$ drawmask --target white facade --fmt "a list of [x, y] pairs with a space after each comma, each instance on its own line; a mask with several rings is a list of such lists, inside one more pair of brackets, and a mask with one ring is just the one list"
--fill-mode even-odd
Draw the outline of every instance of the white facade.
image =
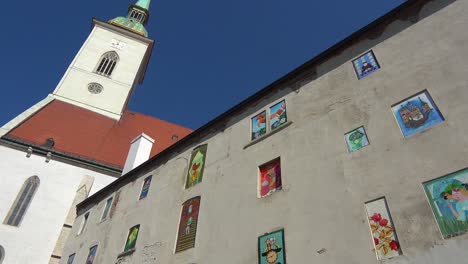
[[[141, 80], [146, 66], [146, 62], [152, 47], [152, 41], [128, 32], [122, 33], [122, 29], [102, 22], [95, 21], [94, 27], [88, 38], [70, 65], [65, 74], [53, 93], [57, 99], [91, 110], [115, 119], [119, 119], [127, 103], [128, 98], [137, 82]], [[100, 61], [103, 54], [112, 51], [116, 52], [119, 58], [114, 70], [110, 76], [108, 77], [96, 73]], [[88, 84], [97, 83], [102, 85], [103, 89], [99, 94], [91, 93], [88, 89]]]
[[[0, 244], [5, 250], [3, 263], [13, 264], [48, 263], [55, 246], [65, 220], [77, 193], [80, 183], [85, 176], [92, 176], [94, 180], [90, 194], [94, 193], [113, 181], [115, 177], [96, 172], [90, 169], [82, 168], [52, 159], [47, 163], [45, 157], [33, 154], [28, 158], [27, 153], [5, 146], [0, 146], [0, 168], [2, 168], [2, 178], [0, 195]], [[15, 227], [3, 223], [7, 215], [26, 179], [35, 175], [41, 180], [39, 186], [19, 226]]]

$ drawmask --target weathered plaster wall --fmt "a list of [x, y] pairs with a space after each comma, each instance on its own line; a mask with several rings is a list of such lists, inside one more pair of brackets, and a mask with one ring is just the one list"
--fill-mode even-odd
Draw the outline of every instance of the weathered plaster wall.
[[[45, 157], [34, 155], [27, 159], [25, 152], [9, 148], [4, 146], [0, 146], [0, 165], [2, 169], [0, 199], [0, 245], [5, 249], [5, 259], [3, 263], [16, 263], [20, 264], [39, 263], [48, 263], [66, 218], [76, 194], [79, 184], [86, 175], [94, 178], [91, 194], [112, 182], [115, 178], [91, 170], [78, 167], [52, 160], [46, 164]], [[34, 197], [19, 227], [8, 226], [3, 223], [25, 180], [34, 175], [40, 177], [40, 184]]]
[[[84, 263], [89, 247], [99, 244], [96, 263], [153, 263], [174, 264], [257, 263], [257, 239], [259, 235], [280, 228], [285, 228], [286, 254], [288, 263], [357, 264], [378, 263], [375, 256], [364, 209], [364, 203], [377, 197], [386, 196], [404, 254], [388, 262], [407, 264], [459, 264], [468, 258], [468, 235], [446, 240], [442, 239], [422, 187], [423, 182], [466, 167], [468, 155], [468, 104], [467, 52], [468, 38], [468, 0], [458, 0], [410, 27], [408, 21], [398, 21], [389, 25], [377, 39], [360, 42], [333, 59], [350, 58], [347, 62], [333, 70], [337, 62], [332, 60], [319, 66], [316, 71], [318, 78], [294, 91], [283, 89], [232, 118], [222, 131], [215, 131], [190, 147], [207, 143], [208, 151], [203, 182], [189, 189], [183, 190], [191, 147], [119, 189], [119, 202], [111, 219], [99, 222], [105, 199], [89, 210], [91, 214], [88, 226], [83, 234], [68, 240], [64, 255], [76, 253], [75, 263]], [[403, 138], [391, 111], [391, 105], [427, 88], [447, 121], [409, 138]], [[245, 149], [250, 140], [250, 117], [282, 98], [286, 98], [290, 126]], [[182, 202], [199, 195], [201, 200], [195, 248], [174, 255], [175, 242]], [[283, 190], [265, 198], [257, 198], [258, 166], [279, 156], [281, 157], [283, 181]], [[350, 60], [371, 47], [382, 68], [368, 77], [357, 80]], [[362, 125], [366, 127], [371, 145], [349, 155], [343, 137], [344, 133]], [[137, 224], [141, 225], [136, 251], [130, 256], [117, 261], [117, 254], [122, 253], [129, 228]], [[154, 175], [147, 199], [137, 201], [144, 177]], [[447, 1], [431, 1], [419, 13], [423, 17], [439, 9]], [[327, 250], [322, 254], [315, 253], [322, 248]], [[77, 233], [77, 223], [71, 233]]]

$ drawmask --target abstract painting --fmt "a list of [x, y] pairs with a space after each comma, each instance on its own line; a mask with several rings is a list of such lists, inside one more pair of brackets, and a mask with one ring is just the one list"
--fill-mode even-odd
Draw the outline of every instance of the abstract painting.
[[93, 264], [96, 256], [97, 251], [97, 247], [99, 246], [96, 245], [90, 248], [88, 256], [86, 260], [86, 264]]
[[424, 130], [444, 121], [444, 118], [433, 101], [427, 90], [421, 92], [404, 100], [403, 101], [392, 106], [392, 110], [402, 132], [404, 137], [407, 137]]
[[124, 252], [126, 252], [135, 248], [139, 232], [140, 225], [133, 226], [135, 227], [130, 228], [126, 242], [124, 250]]
[[282, 101], [270, 107], [270, 122], [271, 130], [273, 130], [279, 127], [287, 122], [286, 107], [285, 100]]
[[258, 238], [258, 252], [259, 264], [286, 264], [285, 244], [284, 239], [284, 229], [263, 235]]
[[345, 138], [349, 152], [352, 152], [360, 149], [368, 145], [369, 145], [369, 143], [367, 135], [365, 130], [363, 126], [360, 127], [355, 129], [345, 134]]
[[371, 50], [357, 58], [357, 59], [353, 60], [353, 65], [358, 78], [359, 79], [361, 79], [369, 75], [374, 72], [380, 68], [380, 66], [378, 63], [372, 50]]
[[436, 179], [423, 183], [424, 189], [440, 230], [444, 238], [448, 238], [460, 235], [466, 233], [468, 229], [468, 168], [464, 169]]
[[187, 175], [186, 184], [185, 188], [187, 189], [201, 182], [202, 180], [203, 175], [206, 156], [207, 150], [207, 144], [196, 147], [193, 151], [192, 151]]
[[152, 176], [148, 176], [148, 177], [144, 179], [144, 181], [141, 192], [139, 198], [139, 200], [141, 200], [147, 197], [149, 190], [149, 188], [151, 184]]
[[200, 197], [196, 197], [187, 201], [183, 204], [182, 209], [179, 226], [176, 247], [175, 253], [179, 252], [195, 247], [195, 242], [200, 203]]
[[251, 139], [254, 140], [265, 134], [266, 134], [266, 111], [263, 111], [251, 119], [251, 123], [252, 131]]
[[387, 206], [386, 199], [384, 197], [368, 202], [365, 204], [367, 215], [376, 255], [378, 260], [382, 260], [392, 258], [398, 256], [402, 254], [398, 240], [390, 214]]
[[263, 165], [259, 167], [260, 172], [259, 179], [259, 191], [260, 197], [264, 197], [269, 195], [277, 191], [282, 189], [281, 171], [280, 158], [274, 160]]

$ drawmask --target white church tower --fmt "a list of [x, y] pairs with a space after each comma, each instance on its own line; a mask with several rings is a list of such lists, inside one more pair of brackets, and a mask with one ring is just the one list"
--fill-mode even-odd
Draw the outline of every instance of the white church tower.
[[147, 38], [148, 34], [144, 26], [148, 20], [150, 0], [140, 0], [135, 4], [130, 6], [126, 17], [118, 17], [109, 21], [108, 23], [93, 19], [93, 29], [89, 36], [68, 68], [65, 74], [52, 94], [56, 99], [88, 109], [115, 119], [119, 119], [125, 109], [129, 98], [136, 84], [142, 83], [151, 53], [154, 41]]

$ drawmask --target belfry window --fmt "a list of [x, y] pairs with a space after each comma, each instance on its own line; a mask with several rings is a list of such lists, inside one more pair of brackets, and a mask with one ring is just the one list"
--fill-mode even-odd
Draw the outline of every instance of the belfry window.
[[111, 76], [115, 68], [117, 63], [118, 63], [119, 57], [117, 53], [113, 51], [108, 52], [101, 56], [101, 58], [99, 63], [95, 71], [97, 73], [104, 76], [109, 77]]
[[40, 183], [39, 177], [33, 176], [27, 179], [24, 183], [9, 212], [3, 224], [14, 226], [19, 226], [35, 194]]

